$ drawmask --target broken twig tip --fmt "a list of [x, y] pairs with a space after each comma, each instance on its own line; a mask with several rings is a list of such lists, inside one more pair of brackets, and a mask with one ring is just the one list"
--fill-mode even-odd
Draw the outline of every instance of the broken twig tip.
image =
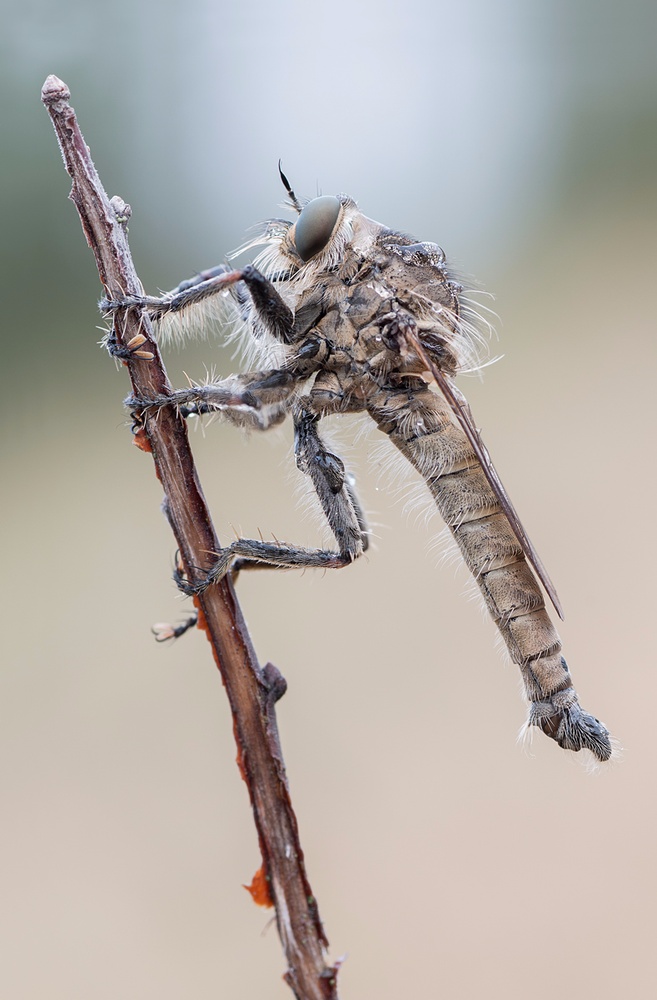
[[71, 95], [68, 87], [62, 80], [52, 73], [46, 78], [41, 91], [41, 97], [44, 104], [51, 105], [59, 101], [68, 101]]

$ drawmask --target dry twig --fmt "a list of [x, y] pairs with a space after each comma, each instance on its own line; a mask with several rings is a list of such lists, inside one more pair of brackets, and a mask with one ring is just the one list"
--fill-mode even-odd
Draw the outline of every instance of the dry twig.
[[[262, 856], [262, 867], [250, 890], [262, 902], [273, 902], [289, 969], [284, 977], [299, 1000], [337, 1000], [337, 965], [329, 966], [326, 955], [327, 942], [305, 870], [294, 811], [291, 804], [277, 731], [274, 704], [285, 691], [285, 681], [273, 664], [259, 667], [230, 579], [226, 577], [194, 599], [229, 698], [241, 772], [249, 790]], [[131, 210], [119, 197], [108, 200], [77, 123], [66, 84], [50, 75], [42, 88], [42, 99], [52, 119], [67, 170], [73, 181], [70, 197], [79, 213], [86, 239], [95, 257], [104, 292], [109, 300], [143, 292], [129, 253], [125, 226]], [[174, 409], [164, 407], [156, 418], [145, 415], [137, 438], [143, 450], [151, 452], [164, 493], [164, 509], [176, 539], [187, 581], [203, 580], [219, 546], [197, 476], [184, 422]], [[115, 319], [118, 348], [138, 346], [126, 360], [134, 394], [142, 398], [172, 391], [146, 314], [130, 309]]]

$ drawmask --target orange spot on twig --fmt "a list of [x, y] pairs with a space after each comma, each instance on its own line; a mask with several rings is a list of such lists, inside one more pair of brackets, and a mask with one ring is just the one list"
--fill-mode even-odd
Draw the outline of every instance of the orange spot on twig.
[[237, 748], [236, 763], [243, 781], [249, 786], [249, 780], [244, 761], [244, 757], [241, 744], [239, 740], [239, 734], [235, 723], [233, 725]]
[[194, 605], [196, 609], [198, 617], [197, 624], [197, 628], [203, 631], [209, 636], [209, 631], [206, 618], [202, 608], [200, 604], [201, 603], [194, 599]]
[[144, 452], [150, 453], [152, 450], [150, 442], [144, 428], [138, 428], [133, 437], [133, 441], [134, 445]]
[[269, 881], [262, 865], [255, 874], [250, 885], [243, 886], [251, 895], [254, 901], [257, 905], [270, 908], [275, 905], [271, 896]]

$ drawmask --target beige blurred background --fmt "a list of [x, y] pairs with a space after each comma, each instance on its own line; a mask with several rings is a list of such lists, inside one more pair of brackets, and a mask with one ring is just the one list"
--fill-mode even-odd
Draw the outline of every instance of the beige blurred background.
[[[623, 762], [590, 776], [577, 759], [538, 735], [529, 753], [514, 741], [524, 716], [517, 673], [498, 653], [493, 626], [465, 596], [466, 574], [441, 564], [433, 543], [442, 526], [410, 516], [367, 461], [373, 438], [355, 445], [348, 424], [339, 432], [376, 531], [374, 551], [348, 571], [333, 575], [259, 574], [240, 580], [239, 593], [261, 659], [276, 662], [290, 684], [278, 718], [308, 869], [335, 958], [347, 955], [339, 978], [343, 998], [580, 996], [647, 997], [655, 991], [655, 628], [655, 248], [657, 140], [657, 8], [647, 1], [544, 0], [324, 3], [120, 2], [114, 5], [4, 1], [2, 42], [3, 513], [4, 611], [0, 749], [0, 996], [9, 1000], [289, 997], [276, 929], [243, 889], [260, 863], [246, 791], [238, 775], [226, 696], [201, 634], [164, 648], [153, 643], [149, 624], [186, 614], [170, 578], [174, 543], [159, 509], [160, 493], [149, 459], [132, 447], [122, 405], [128, 379], [98, 347], [98, 279], [67, 192], [70, 188], [38, 92], [48, 72], [64, 78], [106, 187], [132, 203], [131, 245], [142, 280], [152, 292], [222, 259], [256, 221], [279, 213], [278, 157], [299, 193], [348, 191], [368, 215], [444, 246], [455, 265], [495, 293], [501, 361], [463, 384], [507, 488], [558, 588], [567, 613], [561, 636], [584, 705], [604, 720], [625, 747]], [[194, 436], [203, 483], [222, 539], [256, 532], [313, 545], [319, 530], [298, 509], [291, 473], [291, 428], [250, 440], [217, 423]], [[173, 380], [233, 368], [232, 354], [213, 341], [168, 356]]]

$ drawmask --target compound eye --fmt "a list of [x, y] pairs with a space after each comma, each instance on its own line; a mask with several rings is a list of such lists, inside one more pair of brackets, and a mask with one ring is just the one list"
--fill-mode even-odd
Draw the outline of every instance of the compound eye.
[[341, 203], [336, 196], [319, 196], [311, 201], [302, 209], [294, 228], [294, 238], [296, 251], [304, 263], [308, 261], [326, 247], [334, 231], [340, 213]]

